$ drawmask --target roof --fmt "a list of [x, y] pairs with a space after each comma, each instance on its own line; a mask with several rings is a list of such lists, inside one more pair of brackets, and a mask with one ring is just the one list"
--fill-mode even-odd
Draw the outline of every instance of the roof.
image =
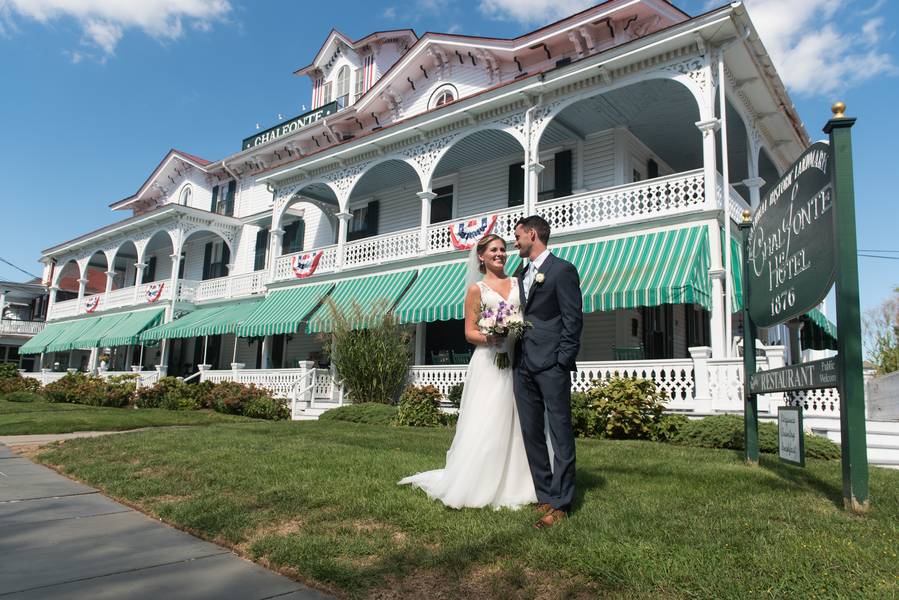
[[350, 38], [336, 29], [332, 29], [310, 64], [294, 71], [294, 75], [303, 75], [315, 69], [325, 50], [335, 38], [339, 39], [354, 49], [364, 46], [376, 38], [403, 36], [417, 40], [418, 38], [413, 29], [386, 30], [373, 32], [358, 40], [354, 41]]
[[135, 194], [121, 200], [112, 203], [108, 206], [114, 210], [125, 208], [127, 204], [137, 199], [142, 195], [172, 157], [176, 157], [202, 170], [213, 162], [179, 150], [172, 148], [165, 156]]

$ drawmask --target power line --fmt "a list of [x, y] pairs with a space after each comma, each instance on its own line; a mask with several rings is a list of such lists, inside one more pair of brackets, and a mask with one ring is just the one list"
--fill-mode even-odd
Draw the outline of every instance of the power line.
[[870, 254], [864, 254], [859, 251], [858, 256], [863, 257], [875, 258], [891, 260], [899, 260], [899, 256], [886, 256]]
[[39, 279], [39, 277], [23, 269], [1, 257], [0, 256], [0, 261], [29, 276], [33, 278]]

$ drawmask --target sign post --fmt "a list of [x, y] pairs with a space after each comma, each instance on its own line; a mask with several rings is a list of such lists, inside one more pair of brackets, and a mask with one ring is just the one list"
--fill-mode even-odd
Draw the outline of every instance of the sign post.
[[845, 106], [841, 101], [832, 106], [833, 118], [825, 125], [824, 132], [829, 135], [834, 159], [833, 178], [836, 196], [836, 266], [837, 280], [836, 305], [839, 330], [838, 357], [842, 460], [843, 496], [845, 508], [856, 513], [864, 513], [869, 509], [868, 486], [868, 470], [864, 406], [864, 385], [862, 371], [861, 327], [859, 308], [859, 294], [851, 132], [856, 119], [844, 117]]
[[[755, 348], [757, 333], [755, 324], [750, 313], [750, 280], [749, 275], [750, 265], [749, 260], [744, 258], [742, 262], [744, 340], [743, 345], [744, 381], [744, 437], [745, 441], [744, 458], [748, 464], [757, 465], [759, 460], [758, 426], [757, 393], [753, 391], [750, 380], [751, 376], [756, 373], [756, 365]], [[752, 227], [750, 212], [745, 210], [742, 214], [743, 220], [739, 227], [742, 235], [743, 257], [749, 257], [750, 237]]]

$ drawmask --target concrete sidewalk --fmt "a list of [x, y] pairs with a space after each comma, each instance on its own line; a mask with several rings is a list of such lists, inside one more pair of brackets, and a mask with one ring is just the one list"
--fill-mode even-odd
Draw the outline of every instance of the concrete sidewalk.
[[21, 599], [172, 599], [260, 600], [272, 598], [295, 600], [320, 600], [328, 597], [235, 555], [230, 551], [177, 530], [107, 498], [92, 488], [79, 484], [13, 453], [8, 447], [0, 445], [0, 598]]

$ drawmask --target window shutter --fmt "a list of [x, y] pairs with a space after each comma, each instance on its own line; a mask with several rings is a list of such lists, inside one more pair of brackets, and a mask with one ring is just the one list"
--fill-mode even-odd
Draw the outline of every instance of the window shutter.
[[647, 162], [647, 178], [650, 179], [657, 178], [659, 175], [659, 167], [658, 163], [654, 160], [650, 158]]
[[233, 216], [234, 210], [234, 203], [236, 187], [236, 182], [237, 181], [233, 180], [229, 182], [225, 199], [225, 205], [224, 209], [223, 214], [227, 216]]
[[230, 274], [229, 271], [228, 266], [230, 263], [230, 249], [227, 243], [222, 242], [222, 256], [221, 267], [220, 265], [218, 276], [225, 276]]
[[523, 162], [509, 165], [508, 188], [508, 207], [517, 206], [524, 204], [524, 177]]
[[379, 211], [379, 201], [375, 200], [368, 203], [367, 208], [368, 208], [367, 219], [367, 232], [369, 236], [377, 235], [378, 231]]
[[572, 150], [566, 150], [555, 154], [555, 186], [553, 198], [559, 198], [571, 195], [572, 191]]
[[211, 212], [215, 213], [217, 208], [217, 203], [219, 190], [219, 186], [215, 185], [212, 190], [212, 197], [210, 211]]
[[185, 271], [186, 261], [186, 253], [182, 252], [179, 263], [179, 267], [178, 278], [183, 280]]
[[265, 268], [266, 259], [269, 242], [269, 231], [265, 229], [262, 229], [257, 232], [255, 247], [254, 272]]
[[210, 278], [212, 250], [213, 246], [212, 241], [205, 244], [204, 250], [204, 254], [202, 276], [202, 280], [206, 280]]
[[303, 250], [304, 248], [305, 221], [301, 219], [297, 221], [295, 237], [295, 241], [296, 251], [299, 252]]
[[155, 280], [156, 270], [157, 257], [155, 255], [150, 257], [145, 268], [143, 278], [143, 282], [146, 283], [152, 282]]

